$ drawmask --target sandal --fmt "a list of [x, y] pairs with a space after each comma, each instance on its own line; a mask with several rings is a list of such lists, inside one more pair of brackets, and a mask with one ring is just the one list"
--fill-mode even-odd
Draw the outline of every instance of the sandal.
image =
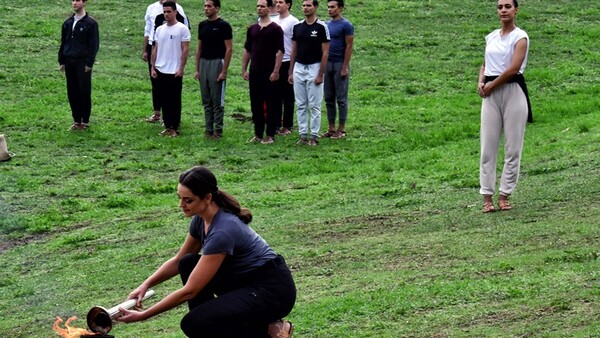
[[488, 202], [484, 202], [482, 212], [485, 213], [495, 212], [496, 211], [494, 206], [492, 202], [490, 201]]
[[279, 320], [270, 324], [269, 325], [268, 333], [270, 338], [291, 338], [294, 330], [294, 326], [290, 321], [284, 320]]
[[512, 207], [508, 199], [500, 199], [498, 202], [498, 206], [501, 211], [507, 211], [512, 209]]

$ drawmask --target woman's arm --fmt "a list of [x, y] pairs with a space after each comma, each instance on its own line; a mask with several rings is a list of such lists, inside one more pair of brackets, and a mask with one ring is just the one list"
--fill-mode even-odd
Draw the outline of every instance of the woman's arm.
[[485, 94], [483, 90], [485, 83], [485, 74], [484, 76], [485, 70], [485, 58], [484, 61], [480, 69], [478, 80], [478, 93], [481, 98], [485, 97]]
[[144, 320], [171, 309], [197, 296], [206, 286], [214, 276], [220, 267], [226, 256], [226, 253], [220, 254], [203, 255], [192, 272], [186, 284], [181, 288], [173, 292], [154, 305], [144, 311], [129, 311], [121, 308], [119, 312], [123, 315], [116, 320], [128, 323]]
[[128, 299], [138, 298], [137, 307], [142, 308], [141, 300], [148, 289], [165, 281], [177, 275], [178, 273], [178, 265], [180, 260], [185, 254], [192, 253], [198, 253], [201, 248], [201, 242], [188, 234], [182, 246], [177, 254], [165, 262], [135, 290], [128, 295]]
[[497, 78], [493, 81], [486, 83], [483, 89], [484, 95], [487, 96], [497, 87], [509, 81], [514, 76], [518, 73], [524, 60], [527, 53], [527, 38], [524, 37], [518, 41], [515, 45], [515, 49], [511, 63], [509, 67]]

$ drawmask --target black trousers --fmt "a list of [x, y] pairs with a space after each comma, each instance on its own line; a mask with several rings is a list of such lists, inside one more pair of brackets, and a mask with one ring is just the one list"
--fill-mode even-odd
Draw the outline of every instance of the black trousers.
[[147, 48], [148, 62], [147, 60], [148, 65], [149, 73], [150, 74], [152, 98], [153, 109], [155, 112], [161, 110], [161, 107], [159, 99], [157, 86], [156, 83], [157, 80], [151, 76], [151, 63], [152, 49], [152, 45], [148, 45]]
[[278, 100], [275, 104], [275, 112], [278, 116], [278, 118], [276, 127], [278, 128], [282, 126], [287, 129], [292, 130], [293, 126], [295, 97], [294, 95], [293, 84], [288, 83], [288, 74], [290, 65], [290, 61], [282, 62], [279, 73], [279, 78], [277, 82], [277, 85], [279, 92]]
[[75, 59], [67, 58], [65, 64], [65, 71], [67, 90], [67, 94], [71, 109], [73, 119], [75, 123], [89, 123], [92, 105], [91, 94], [92, 89], [91, 82], [92, 71], [88, 72], [85, 72], [85, 59]]
[[183, 77], [177, 77], [173, 74], [166, 74], [156, 71], [157, 75], [156, 82], [159, 100], [163, 111], [163, 121], [166, 129], [178, 130], [181, 120], [182, 98], [182, 91]]
[[[275, 113], [276, 109], [276, 102], [280, 102], [279, 95], [279, 90], [276, 82], [272, 82], [268, 79], [272, 71], [255, 70], [251, 69], [249, 75], [249, 88], [253, 123], [256, 136], [262, 138], [265, 131], [265, 121], [266, 123], [266, 135], [274, 138], [277, 125], [277, 120], [281, 118], [279, 113]], [[263, 106], [266, 102], [267, 115], [265, 120], [265, 114]]]
[[[197, 297], [188, 302], [190, 312], [184, 316], [181, 322], [181, 328], [187, 337], [218, 338], [268, 338], [268, 324], [277, 320], [283, 318], [291, 312], [296, 299], [296, 289], [291, 273], [282, 257], [278, 256], [261, 267], [241, 275], [235, 275], [219, 270], [215, 276]], [[200, 255], [187, 254], [179, 263], [179, 272], [184, 286], [200, 258]]]

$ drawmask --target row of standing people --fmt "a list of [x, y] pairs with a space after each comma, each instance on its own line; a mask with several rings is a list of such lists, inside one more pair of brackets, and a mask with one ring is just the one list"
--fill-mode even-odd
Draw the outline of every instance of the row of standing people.
[[[268, 75], [266, 86], [257, 85], [250, 79], [259, 78], [265, 83], [265, 76], [252, 76], [245, 73], [249, 61], [252, 74], [261, 62], [253, 40], [262, 40], [263, 28], [270, 26], [268, 16], [264, 16], [264, 7], [273, 6], [272, 0], [262, 0], [257, 3], [259, 22], [248, 30], [243, 62], [244, 77], [250, 80], [251, 103], [255, 129], [253, 140], [269, 143], [273, 141], [278, 122], [283, 120], [283, 128], [279, 130], [280, 134], [288, 134], [293, 123], [290, 117], [293, 107], [289, 87], [285, 80], [287, 68], [288, 83], [293, 83], [301, 142], [315, 145], [320, 123], [320, 101], [324, 82], [329, 129], [323, 136], [343, 137], [347, 110], [348, 69], [352, 51], [353, 28], [341, 15], [343, 1], [329, 1], [328, 8], [332, 20], [326, 25], [316, 18], [317, 0], [305, 0], [302, 5], [305, 20], [298, 24], [290, 14], [291, 0], [277, 0], [278, 22], [283, 29], [284, 49], [277, 43], [273, 73]], [[523, 75], [527, 61], [529, 36], [515, 25], [515, 18], [519, 8], [517, 0], [497, 0], [497, 10], [503, 27], [486, 37], [485, 61], [479, 76], [478, 93], [482, 97], [480, 181], [485, 213], [496, 210], [491, 199], [495, 191], [495, 168], [500, 138], [504, 133], [505, 141], [505, 164], [500, 185], [499, 210], [511, 209], [508, 199], [517, 183], [526, 121], [532, 121], [531, 108]], [[165, 11], [162, 0], [147, 7], [143, 58], [150, 61], [149, 66], [152, 79], [164, 79], [161, 85], [153, 85], [153, 99], [164, 94], [164, 100], [155, 100], [155, 113], [149, 121], [160, 121], [160, 101], [170, 103], [162, 112], [172, 110], [176, 112], [165, 118], [165, 135], [177, 136], [181, 109], [181, 79], [187, 58], [190, 36], [188, 26], [178, 23], [180, 48], [172, 48], [172, 29], [178, 13], [185, 14], [178, 4]], [[74, 14], [63, 23], [58, 59], [61, 69], [66, 75], [68, 96], [74, 122], [70, 129], [88, 129], [91, 109], [91, 74], [99, 44], [98, 24], [85, 11], [86, 0], [72, 0]], [[232, 52], [232, 36], [231, 25], [219, 18], [220, 0], [207, 0], [203, 6], [207, 20], [200, 23], [198, 29], [198, 48], [196, 54], [196, 77], [199, 81], [205, 111], [207, 136], [218, 138], [222, 136], [225, 81]], [[509, 106], [498, 105], [492, 106], [494, 95], [510, 88], [516, 91], [505, 96], [511, 98]], [[150, 53], [149, 40], [161, 8], [167, 24], [157, 28], [154, 34], [154, 52]], [[267, 118], [267, 136], [263, 141], [264, 121], [261, 106], [265, 103], [272, 108], [274, 119]], [[272, 95], [263, 88], [284, 88], [281, 95]], [[336, 102], [339, 110], [339, 127], [335, 128]], [[308, 127], [307, 106], [310, 106], [310, 141]], [[166, 48], [158, 48], [161, 38], [165, 40]], [[280, 118], [281, 102], [283, 102], [283, 119]], [[523, 120], [523, 108], [528, 112]], [[271, 86], [277, 81], [280, 86]], [[156, 90], [162, 85], [164, 90]], [[281, 98], [276, 101], [273, 96]]]
[[[321, 121], [321, 103], [325, 94], [329, 128], [324, 137], [340, 138], [345, 136], [345, 125], [347, 114], [349, 64], [352, 52], [354, 30], [352, 24], [342, 16], [344, 1], [329, 1], [328, 12], [332, 19], [326, 23], [317, 18], [318, 0], [309, 0], [302, 2], [302, 10], [305, 18], [301, 21], [290, 14], [292, 0], [262, 0], [257, 2], [258, 22], [248, 28], [244, 45], [242, 65], [242, 75], [249, 83], [249, 88], [254, 134], [249, 142], [273, 143], [276, 135], [289, 135], [293, 127], [294, 103], [296, 103], [300, 143], [316, 145]], [[181, 113], [181, 79], [189, 48], [190, 34], [183, 23], [178, 23], [173, 13], [162, 13], [172, 21], [159, 26], [154, 18], [158, 15], [157, 6], [164, 5], [160, 0], [147, 9], [143, 59], [148, 61], [153, 88], [154, 113], [147, 122], [159, 122], [162, 118], [166, 129], [160, 134], [177, 137]], [[205, 115], [205, 135], [217, 139], [222, 138], [226, 79], [233, 52], [232, 42], [233, 36], [231, 25], [219, 16], [220, 0], [207, 0], [204, 4], [204, 13], [207, 19], [198, 24], [198, 46], [196, 50], [195, 78], [199, 81], [201, 97]], [[184, 10], [177, 5], [175, 15]], [[336, 116], [339, 120], [339, 127], [335, 128]], [[164, 34], [175, 29], [177, 34]], [[271, 15], [274, 9], [278, 15]]]

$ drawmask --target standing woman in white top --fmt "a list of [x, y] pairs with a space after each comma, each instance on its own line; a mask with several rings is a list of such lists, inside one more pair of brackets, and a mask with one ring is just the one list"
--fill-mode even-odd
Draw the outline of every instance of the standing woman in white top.
[[526, 65], [529, 46], [529, 38], [526, 32], [517, 27], [515, 23], [515, 18], [518, 12], [518, 0], [497, 0], [497, 11], [501, 24], [501, 28], [493, 31], [486, 36], [485, 58], [479, 76], [478, 93], [483, 99], [481, 111], [481, 126], [480, 193], [484, 199], [483, 212], [492, 212], [496, 210], [492, 198], [495, 192], [496, 180], [496, 164], [501, 136], [504, 132], [504, 148], [505, 154], [504, 163], [499, 190], [498, 205], [499, 210], [508, 210], [512, 208], [508, 200], [517, 185], [525, 128], [528, 118], [529, 105], [523, 73]]

